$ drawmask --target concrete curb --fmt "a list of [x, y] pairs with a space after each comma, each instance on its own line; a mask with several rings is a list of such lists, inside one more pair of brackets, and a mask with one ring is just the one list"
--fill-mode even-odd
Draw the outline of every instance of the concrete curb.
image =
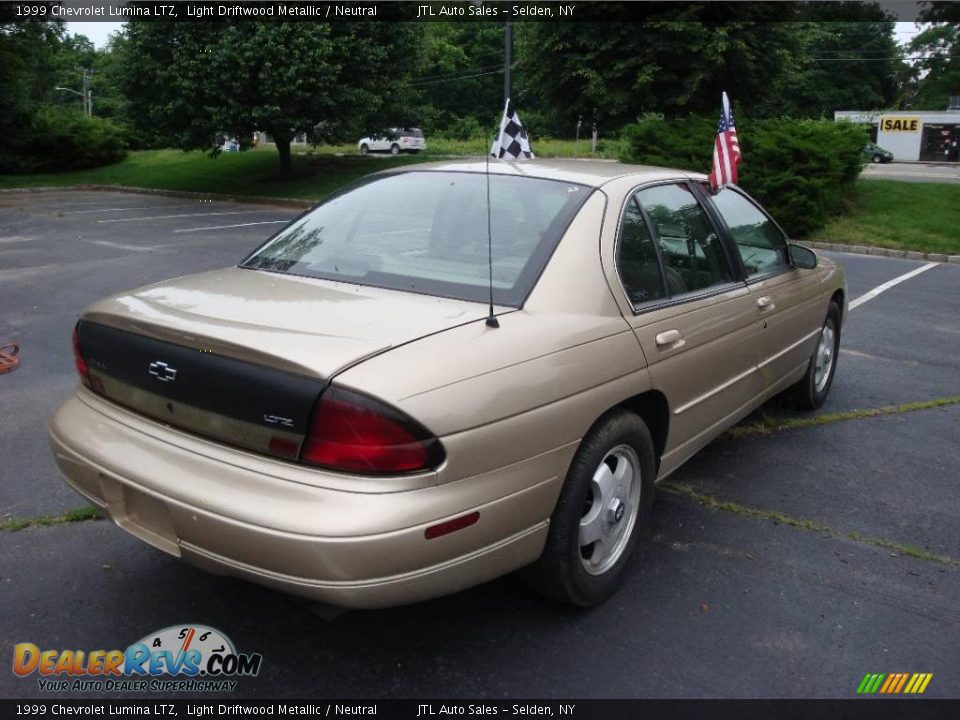
[[[112, 191], [185, 198], [204, 199], [283, 206], [307, 209], [314, 206], [317, 201], [300, 199], [229, 195], [217, 193], [207, 193], [97, 184], [84, 184], [68, 186], [49, 186], [0, 189], [0, 195], [8, 194], [71, 191]], [[825, 242], [804, 242], [810, 248], [847, 253], [955, 264], [960, 264], [960, 255], [948, 255], [940, 253], [927, 253], [858, 245], [853, 245]]]
[[319, 201], [306, 199], [262, 197], [199, 192], [182, 191], [124, 186], [96, 184], [82, 184], [80, 185], [50, 186], [0, 189], [0, 195], [9, 194], [34, 193], [70, 191], [108, 191], [197, 199], [203, 199], [272, 205], [300, 208], [311, 208]]
[[941, 253], [928, 253], [868, 246], [823, 242], [801, 242], [801, 244], [817, 249], [839, 252], [895, 258], [917, 260], [925, 260], [929, 262], [936, 262], [956, 264], [960, 264], [960, 255], [948, 255]]

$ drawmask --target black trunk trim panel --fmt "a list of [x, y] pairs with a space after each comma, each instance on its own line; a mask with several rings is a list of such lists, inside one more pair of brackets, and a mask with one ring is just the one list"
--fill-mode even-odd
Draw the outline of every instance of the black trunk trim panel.
[[80, 350], [91, 369], [148, 392], [216, 414], [261, 426], [301, 435], [306, 435], [312, 409], [325, 385], [324, 381], [295, 376], [284, 372], [190, 347], [163, 341], [88, 321], [81, 321], [77, 327]]

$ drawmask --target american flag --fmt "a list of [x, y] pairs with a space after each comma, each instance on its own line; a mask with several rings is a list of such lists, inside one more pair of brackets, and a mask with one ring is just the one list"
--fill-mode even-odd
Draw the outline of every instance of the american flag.
[[712, 187], [717, 190], [729, 184], [734, 184], [738, 182], [738, 175], [737, 166], [742, 158], [732, 112], [727, 94], [723, 91], [722, 98], [722, 105], [713, 154], [713, 163], [709, 178]]

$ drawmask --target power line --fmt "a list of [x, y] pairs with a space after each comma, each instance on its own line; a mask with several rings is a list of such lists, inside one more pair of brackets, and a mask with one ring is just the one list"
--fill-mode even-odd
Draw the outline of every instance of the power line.
[[499, 64], [495, 65], [492, 65], [470, 69], [463, 69], [446, 73], [441, 73], [433, 75], [428, 75], [417, 78], [412, 82], [430, 81], [435, 80], [446, 79], [452, 76], [456, 76], [460, 73], [470, 70], [474, 70], [477, 72], [482, 72], [489, 71], [501, 68]]
[[820, 62], [883, 62], [899, 60], [909, 61], [933, 59], [943, 59], [945, 60], [954, 59], [960, 56], [932, 54], [930, 55], [925, 55], [909, 56], [911, 55], [867, 58], [814, 57], [806, 58], [807, 59]]
[[492, 71], [479, 73], [446, 79], [423, 82], [415, 82], [405, 83], [409, 86], [431, 85], [468, 79], [478, 77], [497, 74], [500, 74], [504, 71], [501, 69]]

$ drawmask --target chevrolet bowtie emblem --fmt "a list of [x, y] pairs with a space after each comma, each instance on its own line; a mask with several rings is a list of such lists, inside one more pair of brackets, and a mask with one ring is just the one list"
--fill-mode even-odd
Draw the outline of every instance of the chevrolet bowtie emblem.
[[159, 382], [173, 382], [176, 378], [177, 370], [166, 363], [161, 361], [154, 361], [149, 366], [149, 374], [156, 378]]

